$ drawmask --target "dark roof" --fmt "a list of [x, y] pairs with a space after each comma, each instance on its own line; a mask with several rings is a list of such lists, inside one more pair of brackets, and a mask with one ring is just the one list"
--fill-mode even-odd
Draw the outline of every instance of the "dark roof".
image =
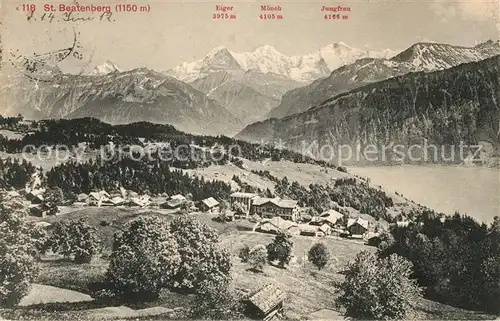
[[278, 288], [273, 284], [269, 284], [261, 289], [250, 297], [248, 300], [255, 306], [265, 314], [269, 313], [269, 312], [279, 304], [286, 298], [286, 294]]

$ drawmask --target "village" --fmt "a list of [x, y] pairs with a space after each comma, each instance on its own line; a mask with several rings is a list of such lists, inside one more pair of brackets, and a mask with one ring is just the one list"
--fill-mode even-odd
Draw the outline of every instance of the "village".
[[[200, 201], [194, 202], [189, 194], [185, 196], [180, 194], [169, 196], [165, 193], [158, 196], [142, 195], [122, 188], [113, 192], [108, 192], [104, 190], [79, 194], [74, 202], [70, 202], [60, 207], [44, 197], [46, 190], [42, 188], [28, 188], [24, 190], [6, 192], [6, 197], [17, 200], [21, 206], [28, 207], [30, 216], [40, 218], [55, 215], [64, 215], [73, 210], [86, 207], [110, 207], [164, 210], [180, 214], [195, 212], [205, 213], [220, 221], [228, 222], [245, 220], [253, 224], [253, 231], [271, 234], [277, 234], [284, 232], [294, 235], [317, 237], [335, 236], [350, 239], [363, 240], [371, 244], [376, 244], [381, 224], [373, 224], [368, 215], [359, 215], [355, 217], [348, 217], [333, 208], [316, 216], [308, 215], [306, 209], [299, 207], [297, 200], [262, 197], [255, 193], [233, 192], [228, 200], [218, 200], [213, 197], [209, 197]], [[399, 227], [406, 222], [395, 222]]]

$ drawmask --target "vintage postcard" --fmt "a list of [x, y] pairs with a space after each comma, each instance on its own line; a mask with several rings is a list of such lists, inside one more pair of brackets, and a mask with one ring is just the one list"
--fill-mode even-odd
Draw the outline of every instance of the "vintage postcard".
[[0, 8], [0, 320], [106, 320], [500, 320], [500, 6], [498, 0], [114, 0], [2, 0]]

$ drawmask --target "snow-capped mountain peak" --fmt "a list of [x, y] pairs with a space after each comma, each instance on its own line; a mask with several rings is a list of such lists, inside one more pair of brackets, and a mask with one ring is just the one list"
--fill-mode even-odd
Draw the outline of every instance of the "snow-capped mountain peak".
[[271, 55], [276, 55], [283, 56], [283, 54], [276, 50], [276, 48], [272, 46], [268, 45], [264, 45], [259, 47], [254, 50], [254, 53], [257, 53]]
[[106, 62], [102, 64], [97, 66], [92, 70], [91, 75], [105, 75], [111, 73], [119, 72], [123, 72], [123, 69], [122, 69], [115, 63], [109, 60], [106, 61]]
[[211, 50], [205, 57], [205, 59], [215, 56], [223, 54], [230, 54], [230, 53], [227, 47], [223, 45], [216, 47]]
[[366, 58], [388, 58], [397, 53], [390, 50], [381, 51], [377, 51], [365, 50], [356, 48], [349, 45], [344, 42], [338, 42], [327, 45], [319, 50], [319, 55], [324, 59], [327, 64], [329, 69], [333, 71], [341, 66], [350, 64], [359, 59]]
[[273, 73], [303, 83], [309, 83], [319, 78], [327, 77], [333, 70], [362, 58], [387, 58], [396, 54], [390, 50], [381, 52], [364, 50], [355, 48], [343, 42], [336, 42], [328, 45], [313, 53], [300, 56], [287, 56], [270, 45], [263, 45], [250, 52], [243, 52], [239, 53], [231, 51], [225, 46], [219, 46], [213, 49], [203, 58], [197, 61], [189, 63], [184, 63], [166, 73], [183, 81], [190, 82], [207, 76], [212, 72], [236, 70], [256, 70], [263, 73]]

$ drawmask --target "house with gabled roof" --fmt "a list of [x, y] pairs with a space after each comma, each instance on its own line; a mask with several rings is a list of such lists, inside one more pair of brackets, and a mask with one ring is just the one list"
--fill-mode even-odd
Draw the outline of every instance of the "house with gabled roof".
[[211, 213], [216, 212], [218, 211], [220, 207], [220, 203], [215, 199], [212, 197], [210, 197], [205, 199], [200, 202], [200, 207], [202, 211], [213, 212]]
[[247, 302], [246, 314], [250, 317], [254, 319], [258, 319], [266, 321], [272, 320], [273, 318], [278, 317], [282, 315], [284, 311], [284, 302], [286, 298], [286, 294], [276, 286], [274, 284], [270, 284], [265, 286], [253, 294], [246, 300]]
[[333, 209], [328, 210], [320, 214], [320, 217], [328, 218], [332, 220], [336, 220], [337, 221], [342, 219], [343, 218], [343, 214]]
[[185, 202], [187, 201], [186, 197], [184, 197], [184, 196], [180, 194], [177, 194], [170, 197], [171, 200], [179, 200]]
[[258, 215], [264, 218], [272, 218], [277, 216], [287, 220], [293, 221], [297, 221], [299, 215], [299, 211], [298, 202], [294, 200], [285, 200], [278, 198], [271, 199], [269, 198], [261, 198], [259, 197], [254, 200], [252, 204], [250, 213], [253, 215]]
[[184, 203], [188, 202], [178, 198], [171, 198], [164, 203], [160, 205], [161, 208], [170, 209], [175, 209], [180, 208]]
[[348, 219], [347, 228], [352, 237], [359, 237], [365, 234], [369, 229], [369, 223], [368, 221], [361, 218], [362, 217], [357, 217], [356, 219], [352, 218]]
[[299, 225], [292, 221], [283, 219], [278, 216], [270, 219], [265, 219], [259, 222], [256, 228], [257, 231], [266, 233], [277, 234], [280, 232], [286, 232], [292, 234], [299, 234], [300, 232]]

